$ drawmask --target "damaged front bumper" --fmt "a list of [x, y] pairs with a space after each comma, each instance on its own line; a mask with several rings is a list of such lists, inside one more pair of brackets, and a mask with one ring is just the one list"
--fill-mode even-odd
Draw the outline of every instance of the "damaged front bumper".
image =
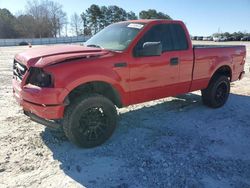
[[59, 120], [55, 121], [56, 120], [50, 120], [44, 119], [30, 112], [26, 111], [24, 111], [24, 114], [28, 116], [29, 118], [35, 122], [36, 122], [52, 129], [58, 129], [62, 126]]
[[[60, 95], [66, 92], [65, 89], [47, 88], [41, 88], [34, 86], [26, 86], [22, 88], [20, 83], [16, 80], [14, 78], [12, 82], [13, 86], [13, 94], [16, 100], [23, 109], [26, 115], [28, 115], [32, 119], [37, 122], [43, 124], [47, 126], [50, 126], [53, 121], [50, 120], [59, 120], [63, 118], [64, 114], [65, 104], [63, 103], [63, 99]], [[57, 124], [53, 124], [53, 126], [57, 126]]]

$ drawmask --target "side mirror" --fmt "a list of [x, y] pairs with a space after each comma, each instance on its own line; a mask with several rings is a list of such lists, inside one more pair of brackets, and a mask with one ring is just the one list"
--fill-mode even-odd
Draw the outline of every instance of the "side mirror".
[[145, 42], [143, 45], [143, 46], [142, 50], [139, 50], [137, 54], [137, 56], [140, 56], [138, 57], [143, 56], [141, 57], [150, 56], [160, 56], [162, 53], [162, 46], [161, 42]]

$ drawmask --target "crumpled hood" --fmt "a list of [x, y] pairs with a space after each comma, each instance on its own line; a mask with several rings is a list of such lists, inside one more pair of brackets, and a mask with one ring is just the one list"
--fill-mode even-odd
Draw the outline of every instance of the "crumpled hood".
[[72, 59], [85, 58], [99, 57], [108, 54], [110, 51], [102, 49], [86, 47], [78, 45], [57, 45], [55, 46], [49, 46], [38, 48], [30, 49], [24, 52], [17, 54], [15, 57], [16, 60], [22, 63], [28, 67], [34, 66], [39, 67], [43, 67], [57, 63], [63, 61]]

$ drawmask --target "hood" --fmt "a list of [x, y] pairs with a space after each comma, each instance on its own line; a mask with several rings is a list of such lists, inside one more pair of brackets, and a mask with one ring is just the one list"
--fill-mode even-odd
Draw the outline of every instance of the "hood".
[[38, 48], [28, 50], [24, 52], [20, 53], [15, 56], [15, 59], [28, 67], [34, 66], [39, 67], [44, 67], [50, 65], [67, 60], [83, 58], [88, 58], [99, 57], [107, 54], [111, 51], [102, 49], [86, 47], [78, 45], [58, 45], [54, 46], [49, 46]]

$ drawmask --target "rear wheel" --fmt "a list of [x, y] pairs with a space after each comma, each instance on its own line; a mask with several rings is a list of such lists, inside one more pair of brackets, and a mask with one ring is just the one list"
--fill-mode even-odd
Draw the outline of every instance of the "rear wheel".
[[112, 102], [108, 99], [100, 95], [96, 94], [91, 94], [93, 95], [83, 96], [78, 98], [66, 109], [65, 116], [63, 124], [64, 131], [69, 140], [80, 147], [87, 148], [95, 147], [104, 143], [107, 139], [111, 137], [116, 127], [117, 119], [117, 112], [115, 107]]
[[202, 100], [204, 104], [210, 107], [214, 108], [218, 108], [224, 105], [226, 102], [228, 98], [230, 90], [230, 83], [228, 77], [224, 76], [215, 76], [211, 81], [206, 89], [202, 90]]

